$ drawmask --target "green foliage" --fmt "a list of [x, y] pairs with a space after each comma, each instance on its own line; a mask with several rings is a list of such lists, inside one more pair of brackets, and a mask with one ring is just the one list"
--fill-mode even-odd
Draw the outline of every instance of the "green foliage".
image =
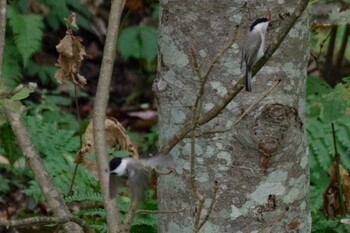
[[89, 200], [90, 201], [102, 202], [102, 197], [100, 193], [92, 192], [90, 193], [76, 193], [65, 198], [65, 200], [67, 203], [81, 201]]
[[142, 134], [130, 131], [128, 131], [128, 134], [131, 140], [137, 144], [141, 145], [141, 152], [145, 153], [148, 152], [153, 151], [156, 143], [158, 139], [158, 127], [159, 126], [155, 125], [151, 127], [150, 132], [146, 133], [147, 134]]
[[157, 54], [157, 29], [153, 27], [139, 25], [141, 26], [134, 26], [128, 27], [122, 30], [119, 37], [117, 46], [119, 51], [124, 59], [132, 58], [141, 59], [145, 59], [149, 65], [156, 58]]
[[0, 176], [0, 194], [6, 193], [6, 192], [10, 191], [10, 180], [4, 177]]
[[317, 118], [324, 123], [328, 123], [336, 120], [339, 118], [344, 116], [347, 109], [350, 105], [350, 95], [348, 89], [343, 85], [338, 85], [332, 90], [323, 80], [313, 77], [309, 77], [307, 83], [308, 86], [307, 91], [307, 96], [308, 106], [307, 111], [308, 117]]
[[[61, 192], [62, 194], [66, 194], [68, 192], [75, 166], [74, 161], [75, 152], [79, 149], [79, 138], [74, 135], [74, 131], [69, 130], [64, 127], [59, 127], [59, 122], [47, 122], [42, 119], [43, 116], [29, 116], [24, 117], [27, 126], [34, 144], [36, 148], [40, 153], [44, 161], [46, 167], [49, 171], [55, 185]], [[98, 185], [97, 182], [90, 173], [86, 172], [82, 167], [77, 172], [74, 185], [74, 192], [80, 193], [91, 192], [97, 189]]]
[[159, 126], [156, 125], [152, 126], [150, 132], [145, 135], [142, 145], [142, 148], [141, 148], [143, 152], [149, 151], [153, 148], [156, 143], [158, 139], [158, 127]]
[[323, 199], [323, 193], [326, 189], [329, 183], [328, 172], [332, 162], [332, 158], [335, 152], [331, 126], [331, 122], [334, 122], [337, 148], [340, 155], [341, 164], [349, 171], [350, 169], [350, 159], [347, 155], [350, 148], [350, 120], [347, 111], [350, 106], [349, 99], [349, 87], [345, 80], [346, 85], [338, 85], [333, 89], [328, 86], [325, 82], [316, 78], [308, 77], [307, 102], [307, 116], [306, 127], [310, 158], [311, 192], [311, 201], [313, 224], [312, 232], [339, 232], [344, 233], [348, 231], [344, 224], [339, 223], [339, 219], [333, 220], [328, 220], [321, 211]]
[[[46, 102], [44, 97], [44, 102], [40, 105], [29, 107], [27, 115], [23, 116], [23, 121], [25, 122], [32, 141], [36, 149], [40, 154], [45, 166], [50, 173], [50, 175], [55, 185], [61, 193], [65, 195], [68, 192], [75, 166], [74, 160], [76, 151], [79, 149], [79, 138], [76, 134], [76, 129], [79, 129], [78, 124], [73, 116], [67, 113], [65, 113], [56, 106]], [[82, 195], [86, 193], [92, 193], [98, 191], [98, 183], [89, 172], [86, 172], [84, 168], [79, 167], [77, 171], [73, 188], [74, 193]], [[42, 196], [41, 192], [35, 181], [31, 181], [28, 186], [23, 192], [37, 200], [41, 200]]]
[[87, 7], [81, 4], [79, 0], [43, 0], [38, 3], [44, 6], [48, 13], [43, 15], [29, 14], [30, 10], [29, 1], [23, 0], [10, 1], [12, 2], [7, 8], [7, 15], [8, 25], [6, 33], [6, 38], [4, 52], [4, 61], [2, 65], [4, 78], [6, 86], [11, 89], [15, 87], [20, 83], [22, 76], [38, 77], [42, 84], [46, 85], [50, 82], [56, 83], [54, 76], [56, 68], [52, 66], [37, 64], [30, 59], [32, 55], [40, 50], [42, 43], [42, 39], [44, 31], [46, 25], [52, 29], [57, 30], [62, 26], [66, 26], [64, 19], [69, 17], [72, 11], [77, 12], [77, 25], [86, 30], [91, 30], [90, 23], [91, 15]]
[[16, 139], [14, 134], [13, 133], [10, 125], [8, 124], [10, 123], [4, 123], [0, 128], [0, 133], [1, 131], [0, 138], [0, 144], [2, 148], [3, 148], [5, 153], [4, 154], [9, 161], [11, 166], [13, 167], [14, 163], [16, 162], [18, 158], [22, 156], [22, 154], [16, 143]]
[[[99, 232], [106, 232], [105, 217], [105, 211], [103, 208], [95, 207], [84, 209], [79, 211], [78, 215], [86, 221]], [[131, 232], [136, 233], [140, 232], [155, 233], [157, 232], [157, 219], [155, 215], [149, 214], [139, 214], [135, 216], [132, 226]], [[65, 202], [87, 201], [96, 203], [96, 206], [102, 206], [102, 198], [100, 193], [87, 193], [83, 194], [75, 194], [65, 198]], [[121, 218], [124, 219], [125, 215], [128, 210], [130, 203], [130, 197], [118, 195], [116, 199], [118, 208], [121, 214]], [[150, 190], [147, 193], [147, 197], [145, 202], [140, 205], [140, 209], [155, 210], [157, 209], [157, 202], [153, 198], [154, 192]]]
[[43, 0], [41, 1], [49, 10], [48, 14], [46, 15], [44, 19], [47, 24], [51, 28], [55, 31], [57, 31], [61, 25], [66, 26], [65, 18], [68, 18], [72, 11], [77, 12], [78, 16], [77, 21], [78, 26], [86, 30], [91, 30], [90, 23], [91, 14], [88, 10], [86, 6], [82, 5], [79, 0]]
[[7, 9], [7, 16], [11, 30], [14, 36], [15, 44], [20, 54], [21, 54], [23, 63], [26, 64], [31, 55], [40, 50], [41, 45], [41, 40], [43, 35], [43, 31], [44, 25], [42, 16], [31, 14], [22, 14], [10, 4]]
[[348, 225], [340, 223], [340, 219], [331, 219], [333, 220], [326, 219], [321, 213], [316, 215], [312, 214], [313, 222], [312, 233], [350, 233], [350, 229], [348, 226]]
[[21, 76], [21, 68], [20, 64], [21, 56], [15, 44], [11, 39], [7, 38], [6, 38], [5, 42], [4, 53], [3, 63], [2, 67], [3, 71], [3, 76], [5, 84], [8, 88], [12, 89], [16, 87], [19, 84]]
[[34, 180], [30, 180], [27, 188], [26, 188], [21, 191], [27, 195], [27, 196], [31, 197], [38, 203], [44, 200], [42, 193], [36, 181]]
[[24, 70], [28, 76], [33, 77], [38, 77], [41, 82], [43, 85], [47, 85], [51, 82], [56, 83], [56, 79], [54, 79], [54, 76], [57, 69], [55, 66], [47, 65], [40, 65], [30, 60], [29, 60]]

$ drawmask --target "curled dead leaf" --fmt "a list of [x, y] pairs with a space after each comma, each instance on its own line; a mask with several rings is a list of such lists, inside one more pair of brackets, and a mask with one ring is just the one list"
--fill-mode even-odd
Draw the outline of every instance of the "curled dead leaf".
[[[338, 183], [336, 165], [334, 164], [330, 167], [329, 171], [330, 179], [330, 183], [323, 195], [323, 208], [327, 215], [331, 218], [333, 218], [337, 216], [335, 215], [341, 214], [340, 205], [340, 196], [339, 198], [340, 192], [339, 193]], [[341, 164], [339, 166], [339, 170], [341, 186], [345, 204], [345, 207], [348, 211], [350, 208], [350, 178], [349, 174], [344, 168]]]
[[[116, 119], [112, 118], [107, 118], [105, 121], [105, 130], [106, 144], [107, 148], [115, 148], [119, 150], [123, 150], [128, 151], [131, 156], [138, 159], [139, 155], [137, 150], [130, 140], [125, 129]], [[77, 153], [77, 157], [82, 156], [82, 161], [86, 168], [86, 169], [90, 171], [97, 180], [98, 178], [97, 166], [94, 149], [93, 128], [93, 124], [91, 120], [85, 132], [83, 138], [83, 143], [81, 149]]]
[[79, 73], [81, 65], [83, 60], [86, 55], [85, 49], [81, 42], [83, 40], [79, 37], [75, 37], [69, 29], [65, 36], [56, 47], [56, 49], [59, 54], [58, 62], [57, 65], [59, 68], [55, 75], [56, 80], [61, 84], [67, 81], [71, 81], [75, 84], [82, 86], [86, 85], [86, 79]]

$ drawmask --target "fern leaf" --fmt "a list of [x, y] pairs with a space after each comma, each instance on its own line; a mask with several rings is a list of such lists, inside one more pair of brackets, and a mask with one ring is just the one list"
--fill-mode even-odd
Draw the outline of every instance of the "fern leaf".
[[43, 35], [43, 30], [44, 26], [43, 21], [43, 17], [38, 15], [30, 14], [20, 14], [15, 8], [10, 5], [7, 12], [7, 16], [9, 20], [9, 24], [14, 35], [15, 39], [15, 43], [18, 50], [22, 57], [23, 63], [25, 66], [30, 57], [41, 48], [41, 42]]
[[101, 217], [105, 218], [106, 214], [105, 215], [105, 210], [102, 208], [93, 208], [91, 209], [87, 209], [79, 211], [79, 215], [82, 216], [92, 216], [97, 215]]
[[138, 214], [140, 215], [136, 215], [132, 224], [133, 226], [140, 225], [147, 225], [152, 227], [156, 227], [157, 225], [157, 217], [155, 215], [151, 214]]
[[107, 231], [107, 225], [105, 224], [100, 223], [96, 223], [94, 224], [90, 224], [90, 226], [94, 228], [97, 232], [102, 233], [106, 233]]
[[311, 145], [310, 143], [310, 147], [312, 150], [313, 154], [320, 165], [323, 169], [324, 171], [328, 171], [331, 163], [331, 161], [328, 150], [323, 141], [324, 140], [316, 139]]
[[20, 62], [21, 58], [16, 47], [14, 43], [8, 39], [6, 39], [5, 44], [4, 53], [3, 66], [2, 64], [3, 72], [3, 76], [5, 83], [6, 86], [11, 89], [15, 88], [20, 82], [21, 72]]
[[95, 201], [102, 202], [102, 197], [100, 193], [87, 193], [83, 194], [76, 194], [69, 196], [65, 198], [65, 201], [69, 203], [69, 202], [82, 201], [88, 200], [91, 201]]

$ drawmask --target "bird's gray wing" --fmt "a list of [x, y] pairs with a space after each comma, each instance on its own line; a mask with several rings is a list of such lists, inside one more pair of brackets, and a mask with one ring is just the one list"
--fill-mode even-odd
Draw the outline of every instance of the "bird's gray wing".
[[160, 169], [165, 168], [170, 169], [175, 167], [175, 163], [174, 162], [169, 154], [157, 154], [157, 155], [143, 159], [140, 160], [140, 161], [144, 166], [149, 167], [153, 169]]
[[139, 202], [143, 200], [145, 195], [145, 192], [149, 185], [150, 181], [150, 172], [151, 172], [150, 168], [144, 166], [140, 161], [136, 160], [129, 162], [127, 170], [128, 170], [128, 178], [127, 183], [131, 191], [132, 198], [133, 202], [135, 200]]
[[242, 57], [249, 69], [251, 69], [257, 61], [256, 59], [259, 49], [261, 42], [262, 42], [261, 37], [259, 33], [250, 33], [246, 38], [243, 49], [242, 53]]
[[111, 174], [110, 173], [109, 180], [109, 195], [110, 199], [111, 199], [115, 198], [118, 193], [120, 188], [124, 186], [125, 186], [126, 178], [124, 177]]

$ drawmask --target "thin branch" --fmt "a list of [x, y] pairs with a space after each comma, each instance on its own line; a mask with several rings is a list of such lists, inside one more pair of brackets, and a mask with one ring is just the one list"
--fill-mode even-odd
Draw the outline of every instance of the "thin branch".
[[337, 72], [338, 76], [336, 81], [337, 81], [341, 78], [340, 75], [341, 66], [343, 61], [345, 52], [347, 47], [348, 41], [350, 34], [350, 25], [346, 23], [341, 45], [338, 52], [335, 65], [335, 71]]
[[[29, 166], [33, 172], [35, 178], [54, 215], [60, 218], [71, 218], [72, 216], [62, 197], [59, 193], [55, 188], [48, 173], [41, 160], [40, 157], [34, 147], [26, 129], [26, 128], [20, 119], [20, 114], [12, 110], [11, 107], [16, 103], [13, 101], [7, 100], [4, 105], [5, 114], [10, 124], [15, 135], [19, 145], [24, 155]], [[82, 233], [82, 229], [74, 223], [67, 223], [63, 225], [64, 229], [68, 232], [73, 232]]]
[[118, 214], [116, 207], [115, 200], [111, 200], [109, 197], [109, 171], [106, 147], [105, 134], [105, 126], [106, 112], [109, 95], [109, 91], [111, 80], [116, 51], [116, 44], [118, 36], [121, 15], [126, 0], [113, 0], [111, 6], [107, 32], [103, 56], [94, 104], [93, 121], [93, 128], [95, 151], [97, 159], [100, 184], [102, 192], [104, 205], [106, 212], [107, 224], [108, 232], [113, 233], [117, 232], [118, 228]]
[[336, 178], [337, 180], [337, 185], [339, 192], [339, 198], [341, 214], [344, 214], [346, 211], [345, 203], [344, 199], [344, 195], [342, 183], [343, 183], [342, 180], [340, 172], [340, 154], [338, 153], [336, 141], [336, 136], [334, 123], [332, 121], [331, 127], [332, 125], [332, 132], [334, 148], [335, 153], [333, 158], [333, 162], [335, 167]]
[[337, 31], [338, 27], [337, 25], [332, 25], [331, 31], [330, 34], [330, 39], [328, 44], [326, 56], [326, 60], [324, 66], [325, 68], [323, 72], [323, 77], [327, 82], [329, 84], [333, 87], [336, 83], [336, 81], [333, 76], [334, 67], [333, 66], [333, 59], [334, 51], [336, 40]]
[[213, 196], [210, 204], [206, 214], [205, 216], [200, 223], [198, 221], [198, 223], [193, 231], [193, 233], [198, 233], [199, 231], [207, 221], [209, 218], [212, 212], [216, 202], [217, 198], [217, 196], [219, 188], [219, 183], [216, 181], [214, 185]]
[[281, 81], [282, 80], [278, 80], [270, 89], [263, 93], [257, 101], [256, 101], [244, 111], [242, 115], [235, 121], [233, 125], [230, 129], [232, 129], [232, 127], [236, 125], [247, 115], [255, 108], [258, 103], [259, 103], [265, 98], [270, 95], [273, 91], [274, 90], [280, 85]]
[[77, 217], [71, 216], [73, 217], [66, 217], [62, 218], [56, 217], [38, 216], [36, 217], [31, 217], [23, 219], [13, 220], [5, 220], [0, 218], [0, 226], [11, 227], [25, 227], [29, 225], [36, 225], [57, 224], [64, 224], [68, 222], [74, 222], [82, 227], [86, 233], [91, 233], [95, 232], [94, 229], [89, 226], [86, 222], [81, 219]]
[[[196, 198], [201, 199], [200, 197], [202, 196], [198, 191], [196, 185], [196, 176], [195, 172], [196, 162], [195, 157], [196, 159], [195, 144], [195, 130], [192, 130], [191, 135], [191, 144], [190, 163], [190, 180], [191, 192], [193, 196], [194, 197], [198, 197]], [[194, 123], [195, 125], [195, 120]]]
[[[293, 26], [307, 7], [309, 0], [300, 0], [294, 12], [288, 19], [284, 21], [285, 23], [279, 32], [275, 37], [272, 43], [265, 54], [254, 67], [253, 71], [253, 75], [255, 75], [271, 57], [278, 48], [285, 38]], [[201, 116], [198, 122], [198, 125], [202, 125], [208, 122], [217, 116], [232, 100], [244, 87], [244, 76], [232, 87], [228, 88], [228, 92], [223, 98], [218, 101], [214, 107], [203, 116]], [[197, 126], [192, 126], [192, 118], [190, 117], [185, 120], [183, 127], [178, 130], [174, 135], [165, 142], [160, 150], [163, 153], [167, 153], [179, 142], [192, 130]]]
[[180, 213], [185, 211], [185, 208], [181, 208], [183, 209], [175, 210], [138, 210], [137, 209], [136, 214], [167, 214]]
[[193, 232], [197, 227], [198, 225], [200, 220], [201, 214], [202, 213], [205, 200], [205, 197], [203, 196], [201, 197], [199, 197], [199, 203], [196, 213], [194, 224], [194, 228]]
[[137, 207], [139, 203], [137, 200], [134, 200], [130, 205], [129, 209], [125, 217], [125, 219], [123, 223], [119, 232], [124, 233], [129, 233], [131, 228], [132, 222], [135, 216], [137, 211]]
[[258, 100], [251, 104], [239, 117], [229, 128], [213, 130], [201, 133], [196, 135], [197, 137], [211, 134], [224, 133], [230, 131], [235, 126], [246, 116], [255, 108], [257, 104], [261, 102], [262, 100], [268, 96], [280, 85], [281, 81], [282, 80], [277, 80], [277, 82], [268, 90], [261, 95]]
[[[83, 130], [81, 118], [79, 108], [78, 94], [78, 89], [77, 84], [74, 84], [74, 98], [75, 106], [77, 114], [76, 113], [79, 125], [79, 148], [82, 148], [83, 142], [83, 138], [82, 140], [83, 134]], [[70, 186], [68, 191], [67, 196], [70, 196], [72, 193], [73, 188], [75, 179], [80, 162], [76, 159], [75, 161], [76, 161], [74, 170], [71, 181]], [[80, 156], [82, 155], [78, 155], [76, 156]]]

